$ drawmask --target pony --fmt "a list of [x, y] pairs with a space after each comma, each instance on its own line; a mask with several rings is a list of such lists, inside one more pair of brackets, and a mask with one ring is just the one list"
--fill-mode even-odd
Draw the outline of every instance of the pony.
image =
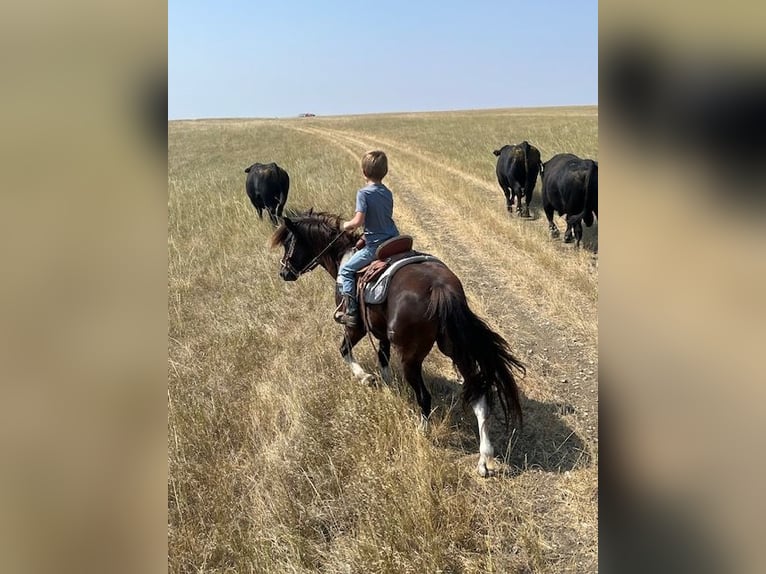
[[[429, 261], [403, 266], [391, 279], [386, 300], [380, 305], [366, 305], [363, 320], [354, 328], [344, 327], [344, 336], [340, 346], [340, 354], [357, 378], [366, 383], [375, 381], [354, 359], [353, 348], [368, 331], [380, 341], [377, 353], [382, 379], [389, 384], [391, 380], [389, 361], [392, 345], [400, 357], [404, 378], [414, 391], [421, 413], [422, 424], [426, 425], [431, 412], [431, 397], [422, 377], [422, 364], [435, 342], [441, 352], [452, 360], [455, 368], [463, 378], [462, 395], [463, 404], [471, 406], [476, 417], [479, 431], [479, 460], [476, 471], [483, 477], [495, 475], [494, 449], [489, 436], [489, 421], [494, 400], [494, 387], [508, 425], [509, 411], [522, 424], [521, 406], [514, 371], [526, 374], [526, 367], [511, 353], [507, 341], [470, 310], [462, 284], [455, 274], [442, 262]], [[272, 248], [284, 247], [279, 274], [284, 281], [295, 281], [304, 274], [320, 266], [335, 280], [344, 257], [349, 257], [359, 236], [341, 229], [341, 219], [338, 215], [310, 210], [284, 217], [269, 242]], [[336, 303], [339, 296], [336, 288]]]

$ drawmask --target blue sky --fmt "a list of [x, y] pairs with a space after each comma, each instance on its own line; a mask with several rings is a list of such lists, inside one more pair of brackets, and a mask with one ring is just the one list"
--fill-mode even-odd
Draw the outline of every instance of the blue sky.
[[588, 104], [598, 103], [598, 30], [596, 1], [420, 1], [274, 0], [270, 2], [235, 0], [168, 0], [168, 39], [169, 119], [216, 117], [290, 117], [306, 111], [320, 115]]

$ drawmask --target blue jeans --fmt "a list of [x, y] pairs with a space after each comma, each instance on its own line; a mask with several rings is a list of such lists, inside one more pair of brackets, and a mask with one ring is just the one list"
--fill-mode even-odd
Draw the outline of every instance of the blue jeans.
[[342, 295], [350, 295], [356, 298], [356, 282], [355, 278], [356, 272], [370, 263], [375, 260], [377, 246], [366, 246], [352, 255], [348, 261], [339, 269], [338, 278], [341, 288], [340, 290]]

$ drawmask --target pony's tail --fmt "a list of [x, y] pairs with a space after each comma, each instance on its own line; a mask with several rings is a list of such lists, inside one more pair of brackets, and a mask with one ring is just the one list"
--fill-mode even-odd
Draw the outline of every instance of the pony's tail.
[[487, 396], [487, 401], [491, 406], [493, 398], [492, 388], [494, 385], [503, 410], [507, 425], [509, 412], [513, 414], [521, 427], [523, 421], [518, 389], [514, 376], [513, 370], [526, 374], [526, 369], [522, 362], [513, 356], [505, 339], [493, 330], [481, 319], [471, 311], [463, 293], [445, 285], [435, 285], [431, 291], [429, 306], [429, 315], [438, 319], [439, 327], [440, 346], [448, 350], [451, 357], [462, 372], [464, 378], [462, 399], [467, 404], [472, 404], [483, 396]]

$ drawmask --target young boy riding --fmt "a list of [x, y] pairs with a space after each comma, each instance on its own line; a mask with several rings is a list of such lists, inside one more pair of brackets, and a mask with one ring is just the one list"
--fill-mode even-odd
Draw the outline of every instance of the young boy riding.
[[359, 310], [356, 294], [356, 272], [375, 260], [375, 251], [381, 243], [400, 234], [392, 218], [393, 212], [393, 194], [382, 182], [388, 171], [388, 162], [385, 153], [381, 151], [369, 151], [361, 159], [362, 172], [367, 184], [357, 192], [354, 218], [342, 223], [341, 230], [350, 231], [363, 226], [364, 232], [365, 246], [353, 254], [339, 269], [338, 278], [341, 287], [340, 291], [345, 304], [345, 312], [335, 318], [339, 322], [351, 328], [358, 326]]

